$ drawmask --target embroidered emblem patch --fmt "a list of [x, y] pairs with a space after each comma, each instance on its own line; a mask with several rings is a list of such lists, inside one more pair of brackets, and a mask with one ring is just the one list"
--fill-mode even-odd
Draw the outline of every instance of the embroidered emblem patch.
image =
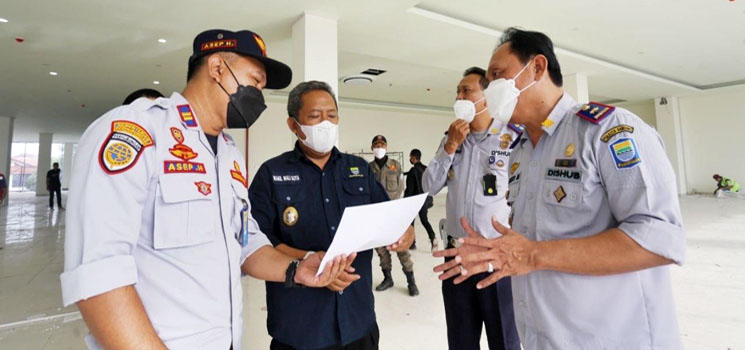
[[197, 122], [193, 114], [189, 105], [185, 105], [181, 105], [177, 106], [177, 109], [179, 113], [179, 115], [181, 119], [187, 127], [197, 127]]
[[231, 177], [236, 180], [240, 182], [243, 186], [247, 188], [247, 180], [242, 173], [239, 165], [237, 161], [233, 161], [234, 166], [234, 170], [230, 170]]
[[211, 187], [212, 185], [203, 181], [199, 181], [201, 182], [195, 182], [195, 184], [197, 188], [200, 193], [206, 196], [212, 193], [211, 191]]
[[606, 142], [606, 143], [614, 136], [618, 134], [623, 132], [632, 133], [634, 132], [634, 127], [627, 125], [618, 125], [606, 131], [601, 137], [601, 141]]
[[622, 138], [609, 145], [610, 151], [617, 169], [626, 169], [633, 168], [642, 162], [638, 152], [634, 138]]
[[123, 172], [131, 168], [137, 161], [145, 148], [154, 145], [154, 141], [148, 132], [138, 124], [130, 121], [117, 120], [112, 122], [111, 132], [102, 145], [99, 152], [99, 162], [103, 170], [109, 174], [115, 174]]
[[164, 173], [168, 174], [181, 173], [198, 173], [202, 174], [206, 173], [206, 170], [204, 164], [196, 162], [170, 161], [166, 160], [168, 161], [164, 161]]

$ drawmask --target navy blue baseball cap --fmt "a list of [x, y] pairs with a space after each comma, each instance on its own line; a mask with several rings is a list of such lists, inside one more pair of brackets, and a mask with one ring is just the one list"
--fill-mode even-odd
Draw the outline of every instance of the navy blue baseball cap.
[[257, 34], [248, 30], [243, 30], [235, 32], [227, 30], [217, 29], [213, 29], [202, 32], [195, 37], [193, 44], [193, 53], [189, 60], [189, 70], [193, 70], [193, 65], [197, 59], [209, 54], [222, 51], [233, 52], [256, 59], [264, 65], [266, 72], [267, 79], [266, 88], [271, 89], [282, 89], [286, 87], [291, 83], [292, 77], [292, 72], [290, 67], [283, 63], [267, 57], [265, 41]]

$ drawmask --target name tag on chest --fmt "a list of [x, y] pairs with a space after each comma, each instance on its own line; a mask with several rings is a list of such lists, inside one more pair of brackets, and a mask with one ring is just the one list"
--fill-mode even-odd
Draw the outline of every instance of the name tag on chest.
[[283, 184], [295, 184], [300, 182], [301, 180], [300, 175], [273, 175], [272, 177], [274, 182], [276, 183]]
[[548, 168], [545, 175], [546, 179], [553, 180], [560, 180], [576, 182], [582, 182], [582, 171], [564, 169]]

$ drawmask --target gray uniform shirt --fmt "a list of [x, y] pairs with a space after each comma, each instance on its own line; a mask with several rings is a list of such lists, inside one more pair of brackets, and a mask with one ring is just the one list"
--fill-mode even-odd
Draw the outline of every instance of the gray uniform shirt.
[[[542, 241], [588, 237], [611, 228], [619, 228], [645, 249], [682, 264], [685, 257], [685, 237], [676, 189], [674, 172], [665, 154], [663, 142], [655, 130], [629, 111], [598, 104], [579, 106], [565, 93], [544, 124], [544, 133], [535, 148], [525, 134], [514, 149], [511, 159], [511, 168], [509, 201], [512, 208], [513, 228], [532, 240]], [[516, 320], [524, 349], [682, 349], [674, 308], [668, 265], [634, 272], [601, 277], [579, 275], [550, 271], [540, 271], [512, 278]]]
[[[509, 211], [505, 199], [507, 188], [507, 167], [514, 142], [521, 133], [520, 129], [511, 125], [503, 126], [495, 119], [483, 135], [478, 135], [471, 133], [452, 156], [443, 150], [448, 136], [443, 138], [435, 156], [424, 173], [422, 183], [424, 191], [434, 196], [447, 185], [448, 189], [446, 205], [447, 234], [454, 237], [465, 237], [466, 234], [460, 223], [460, 217], [466, 217], [473, 228], [487, 238], [493, 238], [499, 236], [491, 223], [491, 217], [495, 216], [501, 223], [506, 224]], [[496, 193], [487, 193], [485, 189], [484, 176], [489, 174], [496, 176]]]

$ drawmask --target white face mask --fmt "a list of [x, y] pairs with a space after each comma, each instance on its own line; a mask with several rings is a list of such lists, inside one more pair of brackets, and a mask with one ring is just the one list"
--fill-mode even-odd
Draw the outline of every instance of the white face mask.
[[384, 158], [387, 150], [384, 148], [373, 148], [373, 151], [375, 158], [380, 159]]
[[509, 123], [517, 103], [519, 95], [524, 91], [537, 82], [534, 81], [520, 91], [515, 87], [515, 81], [531, 62], [528, 62], [513, 79], [506, 79], [502, 78], [492, 81], [484, 92], [489, 112], [494, 119], [504, 124]]
[[338, 125], [334, 124], [327, 120], [315, 125], [302, 125], [296, 120], [297, 123], [306, 137], [304, 140], [300, 139], [301, 142], [315, 151], [324, 154], [332, 150], [338, 139]]
[[471, 123], [475, 118], [475, 116], [485, 111], [487, 109], [485, 108], [481, 111], [477, 113], [475, 109], [475, 104], [481, 102], [486, 97], [482, 97], [481, 99], [475, 102], [475, 103], [469, 100], [456, 100], [453, 107], [455, 114], [457, 119], [461, 119], [467, 122], [467, 123]]

